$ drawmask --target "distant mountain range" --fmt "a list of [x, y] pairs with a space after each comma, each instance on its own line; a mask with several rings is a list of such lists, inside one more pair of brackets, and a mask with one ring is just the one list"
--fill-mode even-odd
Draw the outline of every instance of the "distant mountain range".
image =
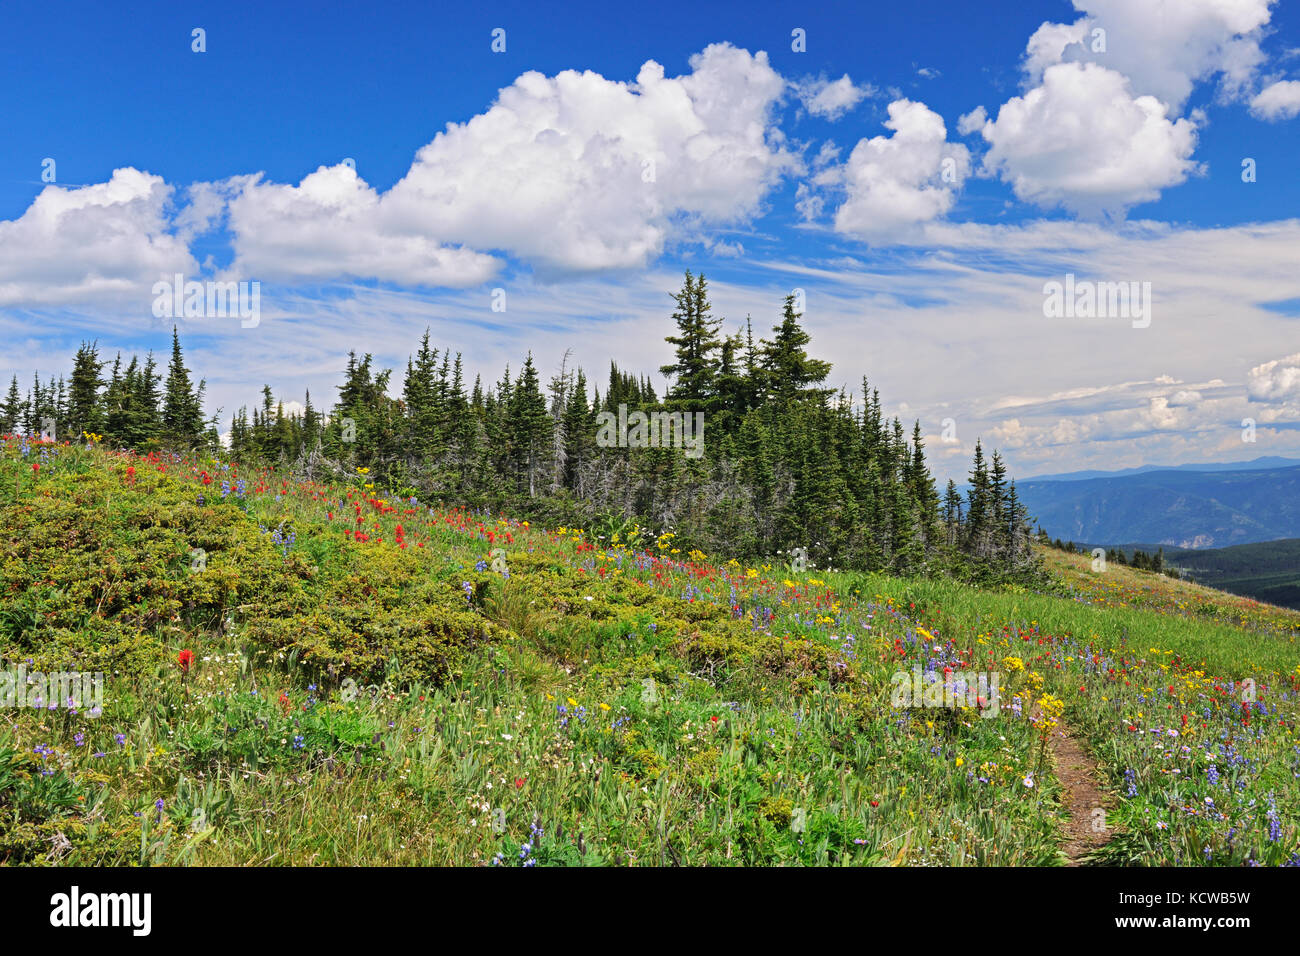
[[1017, 482], [1017, 490], [1030, 513], [1052, 538], [1082, 542], [1149, 542], [1169, 548], [1206, 549], [1300, 537], [1300, 461], [1281, 458], [1261, 458], [1254, 461], [1219, 465], [1192, 465], [1169, 468], [1151, 466], [1110, 473], [1082, 472], [1051, 476], [1040, 476]]
[[1205, 472], [1244, 471], [1300, 466], [1300, 460], [1275, 456], [1265, 456], [1248, 461], [1220, 463], [1186, 464], [1173, 466], [1149, 465], [1111, 471], [1091, 470], [1032, 476], [1024, 479], [1025, 482], [1058, 481], [1075, 481], [1093, 478], [1118, 477], [1148, 473], [1154, 471], [1182, 471]]

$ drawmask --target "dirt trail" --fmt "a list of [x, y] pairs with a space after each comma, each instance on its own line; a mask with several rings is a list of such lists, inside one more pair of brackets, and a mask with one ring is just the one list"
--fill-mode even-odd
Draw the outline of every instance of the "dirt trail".
[[1084, 865], [1086, 856], [1104, 845], [1113, 835], [1106, 822], [1105, 813], [1107, 798], [1099, 785], [1099, 776], [1096, 766], [1075, 736], [1062, 725], [1058, 727], [1048, 740], [1055, 772], [1063, 788], [1063, 803], [1070, 816], [1061, 822], [1065, 837], [1062, 848], [1071, 866]]

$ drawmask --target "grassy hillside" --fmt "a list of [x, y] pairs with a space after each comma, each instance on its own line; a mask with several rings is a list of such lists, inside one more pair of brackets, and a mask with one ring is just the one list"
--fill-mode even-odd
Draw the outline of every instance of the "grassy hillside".
[[[383, 497], [361, 474], [347, 487], [304, 483], [219, 462], [116, 454], [96, 448], [23, 444], [11, 438], [0, 447], [0, 649], [9, 670], [104, 672], [102, 714], [80, 707], [0, 709], [0, 863], [639, 865], [816, 864], [1054, 865], [1064, 862], [1065, 791], [1052, 754], [1061, 733], [1080, 737], [1109, 789], [1100, 862], [1274, 865], [1298, 860], [1300, 614], [1120, 568], [1093, 575], [1085, 559], [1052, 552], [1053, 592], [985, 591], [945, 581], [791, 571], [774, 560], [751, 567], [674, 547], [672, 533], [593, 534]], [[890, 678], [913, 669], [998, 672], [999, 706], [897, 707]]]
[[1016, 484], [1023, 502], [1051, 537], [1077, 541], [1121, 542], [1143, 541], [1185, 548], [1208, 548], [1300, 536], [1300, 466], [1243, 471], [1196, 472], [1171, 469], [1122, 476], [1069, 480], [1029, 480]]
[[[1165, 565], [1190, 579], [1217, 589], [1279, 606], [1300, 609], [1300, 537], [1211, 549], [1163, 548]], [[1127, 560], [1131, 561], [1137, 549], [1151, 556], [1162, 546], [1148, 543], [1103, 545], [1108, 551], [1113, 548], [1124, 553]], [[1097, 545], [1074, 543], [1080, 553], [1090, 553]]]
[[1300, 608], [1300, 537], [1204, 551], [1178, 550], [1166, 556], [1170, 563], [1202, 583], [1278, 605]]

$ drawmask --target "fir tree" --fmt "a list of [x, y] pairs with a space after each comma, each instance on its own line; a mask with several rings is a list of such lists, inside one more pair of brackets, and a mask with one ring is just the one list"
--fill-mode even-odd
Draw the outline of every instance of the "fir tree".
[[529, 498], [536, 497], [536, 480], [542, 465], [543, 455], [550, 449], [553, 423], [547, 411], [545, 399], [541, 393], [537, 374], [529, 352], [509, 400], [510, 425], [507, 432], [526, 478]]
[[17, 375], [13, 375], [11, 382], [4, 404], [0, 408], [0, 432], [7, 434], [15, 434], [22, 423], [25, 415], [25, 404], [19, 390]]
[[74, 441], [86, 432], [99, 434], [102, 429], [102, 418], [99, 392], [104, 383], [99, 376], [104, 364], [99, 360], [96, 343], [83, 343], [76, 353], [69, 391], [67, 412], [68, 428]]
[[185, 366], [177, 331], [174, 326], [172, 350], [165, 387], [161, 426], [163, 439], [178, 450], [188, 450], [198, 446], [203, 442], [204, 423], [201, 399], [191, 383], [189, 369]]
[[565, 447], [564, 485], [580, 496], [584, 493], [583, 470], [594, 450], [594, 416], [587, 399], [587, 382], [583, 370], [579, 366], [574, 384], [570, 390], [563, 418], [563, 428]]
[[797, 400], [822, 401], [834, 391], [817, 387], [825, 380], [831, 369], [830, 363], [809, 358], [805, 349], [811, 338], [799, 324], [800, 314], [794, 311], [795, 295], [790, 293], [785, 299], [782, 322], [773, 329], [774, 335], [772, 341], [763, 341], [762, 365], [769, 388], [769, 395], [784, 407]]
[[721, 347], [719, 336], [722, 320], [713, 318], [707, 295], [707, 282], [703, 275], [695, 278], [687, 269], [682, 289], [672, 295], [677, 306], [672, 316], [679, 334], [666, 337], [665, 341], [675, 347], [675, 362], [661, 367], [660, 372], [674, 381], [664, 400], [668, 407], [692, 411], [712, 412], [716, 389], [716, 366], [713, 356]]

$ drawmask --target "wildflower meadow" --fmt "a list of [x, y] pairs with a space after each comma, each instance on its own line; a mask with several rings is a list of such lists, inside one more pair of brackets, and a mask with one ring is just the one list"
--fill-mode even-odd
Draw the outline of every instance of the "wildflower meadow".
[[[0, 709], [0, 863], [79, 865], [461, 865], [465, 866], [994, 865], [1286, 866], [1300, 863], [1300, 733], [1297, 729], [1300, 615], [1139, 570], [1090, 571], [1086, 558], [1047, 550], [1044, 584], [980, 586], [947, 579], [819, 570], [787, 554], [747, 563], [680, 547], [672, 529], [545, 527], [504, 514], [438, 506], [377, 489], [366, 474], [320, 483], [218, 457], [112, 451], [91, 438], [59, 443], [9, 436], [0, 447], [0, 493], [7, 497], [0, 549], [0, 649], [6, 673], [24, 674], [24, 705]], [[102, 698], [58, 699], [55, 674], [101, 674]], [[1080, 752], [1092, 786], [1080, 804]]]

